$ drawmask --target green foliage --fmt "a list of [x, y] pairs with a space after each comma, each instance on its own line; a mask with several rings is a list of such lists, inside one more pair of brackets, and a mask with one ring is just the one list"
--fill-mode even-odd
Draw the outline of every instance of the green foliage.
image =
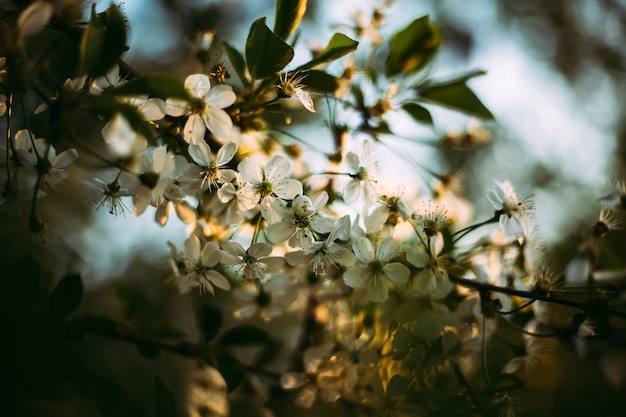
[[117, 114], [121, 114], [128, 122], [134, 131], [141, 135], [150, 141], [153, 136], [153, 131], [149, 123], [145, 121], [143, 116], [136, 106], [126, 102], [118, 100], [115, 96], [102, 94], [103, 95], [91, 97], [90, 102], [93, 105], [92, 110], [95, 114], [111, 119]]
[[264, 17], [255, 21], [252, 25], [246, 42], [245, 53], [248, 69], [253, 79], [261, 79], [269, 77], [280, 71], [293, 59], [294, 53], [293, 48], [278, 37], [266, 26]]
[[415, 120], [420, 123], [421, 123], [433, 126], [433, 120], [431, 115], [429, 111], [425, 108], [417, 103], [410, 102], [402, 105], [402, 109], [408, 114]]
[[438, 28], [430, 21], [428, 16], [424, 16], [415, 20], [405, 28], [392, 36], [389, 42], [389, 54], [386, 60], [385, 67], [387, 76], [392, 76], [402, 72], [407, 73], [413, 73], [420, 70], [431, 61], [441, 44], [442, 39]]
[[431, 84], [429, 83], [421, 85], [417, 89], [420, 98], [433, 103], [468, 114], [475, 117], [486, 120], [494, 120], [493, 115], [474, 93], [466, 84], [467, 80], [473, 77], [486, 74], [482, 71], [477, 71], [456, 79], [444, 82]]
[[161, 380], [158, 376], [155, 376], [154, 381], [154, 412], [155, 417], [175, 417], [178, 415], [177, 410], [177, 405], [175, 397], [168, 388]]
[[221, 312], [218, 308], [205, 304], [203, 304], [199, 310], [199, 315], [198, 322], [200, 330], [201, 330], [205, 340], [208, 341], [212, 340], [218, 333], [221, 327], [223, 320]]
[[320, 54], [319, 56], [298, 68], [298, 71], [312, 68], [318, 65], [330, 62], [338, 59], [356, 50], [359, 43], [356, 41], [341, 33], [335, 33], [324, 50]]
[[64, 277], [57, 285], [53, 291], [50, 298], [50, 311], [55, 315], [62, 317], [69, 315], [77, 309], [81, 302], [83, 294], [83, 286], [82, 281], [79, 275], [72, 274]]
[[221, 42], [237, 75], [240, 80], [245, 86], [249, 86], [250, 82], [246, 74], [246, 67], [245, 60], [242, 54], [238, 50], [234, 48], [226, 42]]
[[320, 92], [333, 94], [335, 92], [339, 85], [337, 78], [331, 75], [326, 72], [319, 70], [307, 70], [299, 74], [304, 77], [303, 82], [307, 87], [309, 89]]
[[227, 384], [227, 388], [228, 392], [231, 392], [241, 385], [245, 376], [245, 368], [241, 362], [230, 352], [223, 349], [218, 349], [210, 355], [212, 360], [210, 362], [219, 370]]
[[285, 40], [297, 29], [305, 13], [307, 5], [307, 0], [277, 0], [274, 28], [273, 32], [281, 39]]
[[96, 4], [92, 5], [91, 18], [82, 36], [80, 47], [80, 74], [86, 74], [93, 77], [104, 75], [118, 62], [122, 55], [127, 49], [126, 23], [124, 17], [116, 5], [112, 5], [101, 15], [96, 14], [95, 10]]
[[126, 96], [147, 94], [151, 97], [156, 97], [165, 99], [170, 98], [176, 98], [190, 101], [192, 98], [184, 87], [183, 81], [169, 74], [157, 73], [150, 73], [142, 75], [131, 80], [120, 84], [114, 87], [109, 88], [103, 92], [103, 96]]

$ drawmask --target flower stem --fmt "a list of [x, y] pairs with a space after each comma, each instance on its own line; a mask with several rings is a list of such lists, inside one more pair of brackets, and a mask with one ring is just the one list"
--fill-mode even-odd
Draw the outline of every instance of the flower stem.
[[486, 339], [486, 315], [483, 314], [482, 321], [482, 349], [483, 369], [485, 376], [487, 382], [489, 387], [494, 394], [499, 393], [495, 389], [490, 379], [487, 367], [487, 362]]
[[471, 225], [459, 230], [452, 234], [452, 237], [458, 236], [452, 241], [455, 243], [463, 237], [469, 233], [485, 225], [492, 223], [497, 222], [499, 217], [498, 215], [494, 215], [493, 217], [477, 224]]

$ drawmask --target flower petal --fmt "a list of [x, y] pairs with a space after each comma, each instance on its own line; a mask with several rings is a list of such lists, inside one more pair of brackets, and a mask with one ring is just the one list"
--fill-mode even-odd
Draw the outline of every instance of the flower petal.
[[394, 262], [384, 266], [383, 268], [386, 275], [390, 280], [397, 284], [407, 284], [410, 274], [410, 270], [404, 265], [398, 262]]
[[352, 247], [354, 252], [356, 256], [361, 262], [366, 263], [373, 261], [375, 258], [375, 251], [374, 247], [371, 242], [367, 237], [362, 236], [353, 241]]
[[295, 179], [284, 179], [278, 183], [274, 184], [273, 188], [274, 194], [283, 199], [290, 200], [303, 193], [303, 187], [301, 182]]
[[231, 118], [225, 111], [218, 108], [208, 107], [202, 115], [202, 117], [206, 126], [214, 135], [218, 137], [222, 137], [226, 136], [233, 127], [233, 123]]
[[204, 74], [192, 74], [185, 79], [184, 86], [190, 93], [193, 97], [198, 98], [204, 98], [211, 89], [209, 77]]
[[220, 109], [226, 108], [232, 105], [236, 100], [236, 96], [232, 89], [232, 87], [228, 85], [217, 85], [209, 90], [208, 94], [206, 96], [205, 101], [209, 106], [214, 107]]
[[368, 279], [367, 273], [369, 269], [365, 266], [356, 266], [344, 272], [343, 277], [345, 283], [349, 286], [355, 288], [361, 288], [367, 283]]

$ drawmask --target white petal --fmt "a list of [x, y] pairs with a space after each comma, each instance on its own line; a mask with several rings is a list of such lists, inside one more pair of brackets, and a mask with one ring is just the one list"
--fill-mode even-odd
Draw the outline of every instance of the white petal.
[[70, 164], [78, 158], [78, 152], [73, 148], [65, 151], [55, 157], [51, 162], [53, 167], [58, 168], [64, 168]]
[[233, 127], [233, 123], [231, 118], [225, 111], [218, 108], [210, 107], [205, 110], [202, 117], [206, 126], [215, 136], [219, 137], [223, 137], [227, 135]]
[[361, 236], [354, 241], [352, 245], [354, 253], [358, 259], [362, 262], [367, 263], [373, 261], [375, 258], [375, 251], [373, 246], [371, 242], [367, 237]]
[[[221, 248], [228, 253], [239, 257], [242, 257], [246, 255], [246, 252], [244, 248], [238, 242], [230, 241], [223, 241], [225, 242], [221, 242]], [[223, 259], [221, 263], [226, 263]]]
[[196, 235], [192, 235], [186, 239], [184, 244], [185, 248], [186, 257], [195, 261], [199, 260], [201, 251], [201, 244], [199, 239]]
[[420, 246], [411, 246], [406, 252], [406, 257], [408, 262], [415, 266], [419, 268], [423, 268], [430, 262], [430, 258], [423, 248]]
[[165, 226], [169, 218], [170, 210], [170, 205], [169, 201], [166, 200], [163, 204], [159, 205], [155, 213], [155, 221], [161, 226]]
[[225, 165], [232, 160], [237, 151], [237, 144], [233, 142], [229, 142], [221, 147], [217, 152], [216, 157], [216, 165], [219, 167]]
[[410, 271], [406, 266], [398, 262], [396, 262], [385, 265], [383, 269], [385, 273], [390, 280], [397, 284], [404, 284], [408, 282]]
[[377, 259], [383, 263], [387, 262], [396, 256], [399, 252], [401, 247], [401, 243], [397, 240], [391, 237], [388, 237], [381, 242], [377, 249]]
[[189, 91], [192, 96], [196, 98], [204, 98], [210, 90], [210, 82], [208, 77], [204, 74], [192, 74], [187, 77], [184, 83], [185, 88]]
[[223, 290], [227, 291], [231, 289], [231, 285], [229, 281], [221, 274], [217, 271], [213, 270], [210, 270], [205, 273], [208, 280], [211, 284]]
[[272, 245], [262, 242], [261, 242], [251, 245], [247, 252], [251, 256], [255, 258], [258, 258], [269, 255], [272, 251]]
[[144, 119], [149, 121], [153, 121], [162, 119], [165, 115], [165, 104], [162, 99], [154, 98], [150, 98], [146, 103], [142, 105], [139, 109]]
[[344, 272], [343, 277], [345, 283], [349, 286], [354, 288], [358, 288], [362, 287], [366, 284], [368, 279], [367, 275], [368, 269], [366, 266], [356, 266], [351, 268]]
[[245, 181], [249, 182], [253, 184], [260, 184], [263, 180], [263, 172], [260, 164], [254, 159], [249, 157], [241, 161], [238, 165], [238, 170]]
[[211, 151], [209, 146], [206, 142], [202, 141], [195, 144], [191, 144], [188, 148], [188, 153], [197, 164], [202, 167], [208, 167], [211, 163], [212, 160], [211, 155]]
[[378, 276], [369, 280], [368, 289], [368, 297], [370, 301], [377, 302], [383, 302], [387, 300], [388, 296], [388, 287], [386, 281], [380, 276]]
[[302, 387], [307, 381], [308, 378], [306, 374], [302, 373], [294, 372], [288, 372], [281, 375], [280, 382], [281, 387], [288, 390], [290, 389], [294, 389]]
[[190, 109], [188, 102], [184, 100], [172, 98], [168, 98], [165, 102], [165, 110], [166, 114], [175, 117], [179, 117], [184, 115], [188, 113]]
[[273, 188], [274, 194], [283, 199], [290, 200], [303, 193], [303, 187], [301, 182], [295, 179], [284, 179], [278, 183], [274, 184]]
[[202, 249], [201, 256], [202, 265], [208, 267], [214, 267], [220, 260], [222, 255], [222, 251], [220, 251], [218, 244], [214, 242], [207, 242]]
[[298, 99], [305, 109], [311, 112], [315, 113], [314, 104], [309, 93], [306, 92], [300, 88], [296, 88], [295, 93]]
[[267, 181], [273, 184], [278, 182], [284, 179], [289, 173], [291, 169], [291, 165], [289, 161], [284, 157], [280, 155], [274, 155], [267, 164], [265, 169], [267, 177]]
[[205, 99], [206, 103], [210, 106], [220, 109], [226, 108], [232, 105], [236, 100], [236, 96], [232, 89], [232, 87], [228, 85], [218, 85], [210, 89]]
[[204, 137], [206, 132], [206, 128], [205, 124], [203, 120], [200, 116], [196, 114], [191, 114], [188, 119], [184, 126], [183, 137], [186, 142], [192, 144], [198, 144], [204, 141]]
[[346, 204], [352, 204], [356, 202], [359, 198], [361, 194], [361, 186], [360, 181], [356, 180], [351, 180], [345, 185], [344, 189], [343, 198]]
[[270, 225], [265, 229], [271, 242], [277, 243], [284, 242], [292, 236], [296, 230], [292, 221], [288, 220], [283, 220], [276, 223]]

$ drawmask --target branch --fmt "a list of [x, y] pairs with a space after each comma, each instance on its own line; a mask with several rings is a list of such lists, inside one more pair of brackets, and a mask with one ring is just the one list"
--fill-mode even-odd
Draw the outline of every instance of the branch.
[[[588, 310], [591, 305], [590, 303], [584, 303], [562, 298], [557, 298], [553, 295], [550, 294], [544, 295], [529, 291], [523, 291], [505, 287], [501, 287], [483, 282], [453, 276], [449, 276], [450, 280], [462, 286], [482, 291], [489, 291], [517, 296], [523, 298], [534, 300], [547, 302], [566, 306], [582, 310]], [[626, 318], [626, 312], [624, 312], [608, 309], [607, 312], [612, 315], [624, 318]]]

